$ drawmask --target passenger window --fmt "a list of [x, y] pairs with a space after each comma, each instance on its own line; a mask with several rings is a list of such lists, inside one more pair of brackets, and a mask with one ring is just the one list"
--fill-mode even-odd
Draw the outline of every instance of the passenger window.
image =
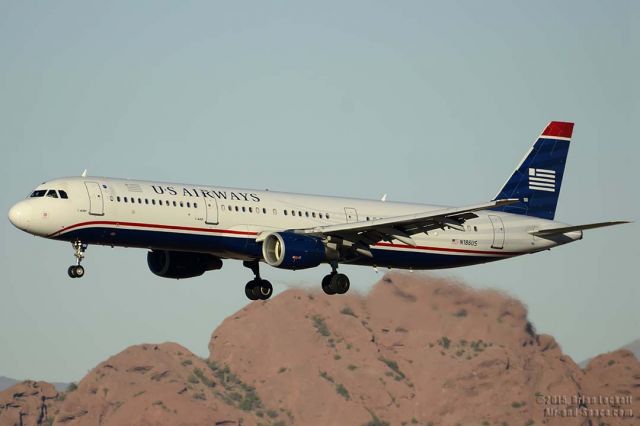
[[245, 206], [242, 206], [242, 212], [246, 212], [246, 210]]
[[302, 211], [298, 211], [298, 216], [301, 217], [302, 217]]
[[142, 199], [140, 198], [138, 198], [138, 203], [141, 204], [142, 204]]
[[316, 217], [316, 213], [314, 212], [312, 212], [312, 217], [315, 218]]
[[239, 211], [239, 207], [237, 206], [235, 206], [235, 211], [238, 212]]
[[48, 197], [54, 198], [58, 198], [57, 192], [54, 190], [48, 190], [47, 194], [45, 195]]
[[477, 232], [478, 230], [477, 226], [474, 226], [474, 231]]
[[197, 208], [197, 203], [194, 202], [193, 207], [196, 208]]
[[309, 217], [309, 213], [307, 210], [305, 213], [306, 218], [307, 217]]
[[250, 207], [248, 208], [250, 213], [253, 213], [253, 209], [254, 208]]
[[329, 217], [329, 213], [326, 213], [326, 219], [327, 219], [331, 218]]
[[322, 219], [323, 219], [323, 213], [319, 213], [319, 218]]
[[145, 198], [145, 204], [148, 205], [149, 204], [149, 200]]
[[266, 208], [263, 208], [262, 210], [264, 215], [265, 214], [268, 212], [266, 212]]
[[191, 206], [190, 207], [190, 202], [187, 202], [186, 205], [189, 209]]
[[179, 207], [184, 207], [184, 205], [182, 201], [180, 201], [179, 205], [181, 206]]
[[125, 203], [128, 202], [128, 198], [126, 197], [124, 197], [124, 201]]
[[121, 202], [121, 200], [120, 196], [117, 196], [116, 198], [117, 202]]
[[173, 201], [173, 206], [176, 207], [177, 206], [177, 202], [175, 201]]
[[283, 212], [286, 217], [288, 214], [286, 208]]
[[59, 190], [58, 193], [59, 191], [60, 198], [64, 199], [68, 199], [68, 197], [67, 193], [63, 190]]
[[152, 205], [156, 205], [156, 200], [154, 199], [151, 200], [152, 204]]

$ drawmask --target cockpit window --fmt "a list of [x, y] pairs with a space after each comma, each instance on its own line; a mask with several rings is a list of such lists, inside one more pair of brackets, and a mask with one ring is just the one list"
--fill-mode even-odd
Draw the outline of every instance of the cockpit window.
[[58, 198], [58, 195], [56, 191], [54, 190], [48, 190], [47, 194], [45, 195], [48, 197], [54, 198]]
[[59, 192], [60, 198], [64, 199], [68, 199], [68, 195], [67, 195], [66, 191], [62, 190], [57, 191]]
[[46, 192], [48, 191], [44, 190], [36, 190], [35, 192], [34, 190], [30, 196], [30, 197], [34, 198], [35, 197], [44, 197]]

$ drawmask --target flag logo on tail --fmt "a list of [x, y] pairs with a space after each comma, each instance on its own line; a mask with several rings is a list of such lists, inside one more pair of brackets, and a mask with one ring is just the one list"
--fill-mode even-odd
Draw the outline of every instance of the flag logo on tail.
[[529, 189], [542, 191], [555, 192], [555, 180], [556, 176], [554, 170], [543, 169], [529, 168]]

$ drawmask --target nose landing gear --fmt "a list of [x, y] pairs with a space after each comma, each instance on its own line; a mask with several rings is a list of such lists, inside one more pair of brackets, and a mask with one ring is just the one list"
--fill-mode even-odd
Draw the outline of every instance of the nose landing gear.
[[77, 240], [72, 243], [74, 251], [74, 255], [76, 259], [76, 265], [71, 265], [68, 269], [68, 273], [69, 277], [74, 278], [80, 278], [84, 276], [85, 272], [84, 268], [80, 264], [84, 257], [84, 253], [87, 248], [87, 244], [84, 244]]
[[273, 292], [273, 288], [270, 282], [264, 279], [260, 278], [259, 269], [259, 261], [246, 261], [242, 263], [247, 268], [251, 269], [255, 276], [255, 278], [247, 283], [245, 287], [245, 295], [251, 300], [266, 300], [270, 298]]

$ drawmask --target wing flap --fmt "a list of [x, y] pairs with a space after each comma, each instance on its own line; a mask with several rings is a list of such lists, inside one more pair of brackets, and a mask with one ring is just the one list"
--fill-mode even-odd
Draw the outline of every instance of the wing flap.
[[356, 233], [370, 231], [376, 231], [388, 235], [385, 231], [392, 227], [397, 229], [396, 235], [424, 232], [424, 228], [431, 229], [447, 226], [452, 227], [461, 227], [461, 223], [459, 220], [463, 221], [470, 218], [477, 217], [473, 212], [516, 203], [520, 199], [502, 199], [472, 206], [457, 208], [450, 208], [426, 212], [366, 221], [352, 222], [311, 228], [298, 230], [297, 232], [308, 234], [329, 235], [333, 234], [337, 235], [341, 233]]

